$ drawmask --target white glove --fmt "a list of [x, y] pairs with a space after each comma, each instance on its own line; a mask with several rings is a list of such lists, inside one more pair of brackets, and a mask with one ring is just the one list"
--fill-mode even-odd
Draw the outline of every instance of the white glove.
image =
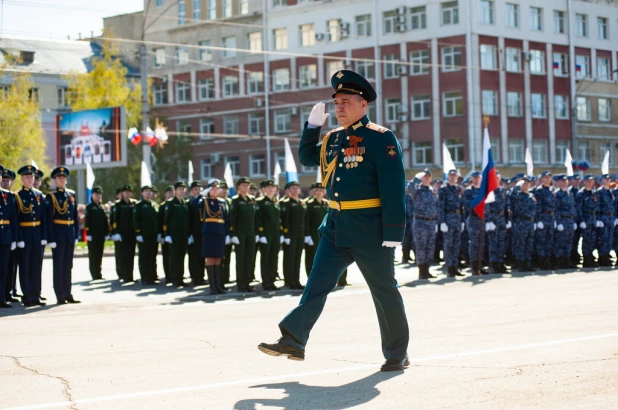
[[578, 227], [576, 223], [574, 223], [573, 226], [573, 230], [577, 230], [577, 226]]
[[190, 245], [194, 243], [195, 242], [193, 237], [191, 234], [188, 239], [188, 245]]
[[228, 234], [225, 238], [225, 245], [229, 245], [231, 242], [230, 237]]
[[55, 242], [51, 242], [50, 244], [49, 242], [47, 246], [52, 249], [56, 248], [56, 244]]
[[420, 180], [421, 179], [427, 174], [423, 171], [424, 172], [420, 172], [416, 174], [415, 173], [415, 178]]
[[314, 242], [312, 240], [311, 236], [306, 236], [304, 240], [304, 243], [310, 246], [314, 246]]
[[88, 242], [92, 241], [92, 236], [88, 235], [86, 238]]
[[321, 127], [325, 123], [329, 116], [329, 113], [325, 113], [325, 104], [320, 102], [320, 103], [315, 104], [308, 118], [308, 123], [311, 127], [316, 128]]
[[231, 237], [231, 243], [239, 245], [238, 244], [240, 243], [238, 237], [234, 236], [235, 237]]
[[165, 242], [170, 243], [171, 245], [172, 241], [172, 237], [170, 236], [166, 236], [165, 238]]
[[465, 222], [462, 222], [461, 225], [461, 230], [464, 231], [465, 229]]
[[388, 241], [384, 241], [382, 245], [382, 246], [391, 248], [399, 246], [401, 243], [402, 242]]
[[440, 224], [440, 230], [445, 233], [449, 231], [447, 224], [443, 222], [443, 223]]
[[261, 237], [260, 236], [259, 243], [266, 244], [268, 243], [266, 237]]
[[255, 238], [255, 242], [258, 243], [260, 239], [259, 235], [256, 235]]
[[614, 226], [618, 226], [618, 219], [615, 219], [614, 222]]
[[111, 235], [113, 236], [111, 237], [113, 241], [115, 241], [122, 242], [122, 238], [120, 234], [113, 234], [115, 235]]
[[536, 231], [537, 229], [537, 224], [533, 224], [533, 231]]
[[506, 228], [507, 230], [512, 228], [512, 224], [511, 221], [508, 221], [506, 224]]
[[104, 239], [106, 241], [110, 240], [110, 237], [109, 236], [105, 236]]
[[596, 227], [598, 228], [602, 228], [604, 227], [604, 223], [601, 221], [597, 221], [596, 223]]
[[286, 239], [285, 237], [284, 242], [286, 245], [290, 245], [291, 241], [291, 239], [287, 238]]
[[491, 223], [489, 222], [488, 221], [485, 225], [485, 231], [489, 231], [493, 230], [491, 228]]
[[538, 229], [543, 230], [544, 228], [544, 226], [543, 222], [538, 222], [536, 225]]
[[579, 226], [581, 229], [586, 229], [587, 226], [585, 222], [581, 222]]
[[556, 229], [561, 232], [564, 230], [564, 226], [562, 224], [558, 224]]
[[23, 248], [25, 247], [25, 243], [24, 241], [20, 241], [18, 242], [17, 243], [17, 248]]
[[15, 250], [16, 248], [16, 242], [12, 242], [11, 245], [11, 251]]
[[163, 239], [161, 235], [162, 234], [157, 234], [157, 239], [156, 239], [158, 243], [162, 243], [160, 244], [164, 243]]
[[280, 244], [283, 244], [285, 240], [285, 239], [283, 235], [281, 235], [280, 238]]
[[75, 245], [77, 245], [79, 241], [77, 238], [75, 241]]
[[558, 222], [554, 221], [554, 229], [558, 228], [557, 227], [557, 223]]
[[438, 227], [436, 224], [435, 229], [436, 234], [438, 231]]
[[136, 241], [140, 243], [143, 243], [144, 241], [143, 237], [142, 235], [138, 235], [136, 238]]
[[47, 242], [44, 238], [42, 241], [41, 239], [41, 245], [44, 246], [48, 243]]

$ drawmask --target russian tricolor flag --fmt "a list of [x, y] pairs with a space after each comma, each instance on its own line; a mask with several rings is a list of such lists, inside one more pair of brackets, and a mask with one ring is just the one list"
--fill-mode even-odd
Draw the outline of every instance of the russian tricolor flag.
[[559, 69], [560, 67], [560, 66], [559, 62], [555, 62], [554, 60], [553, 64], [553, 68], [555, 69]]
[[140, 135], [138, 131], [135, 127], [131, 127], [128, 132], [128, 137], [131, 143], [135, 144], [133, 145], [138, 145], [142, 140], [142, 136]]
[[482, 182], [476, 197], [471, 202], [471, 206], [478, 215], [480, 219], [484, 219], [484, 215], [485, 205], [487, 198], [494, 190], [498, 188], [498, 184], [496, 171], [494, 164], [491, 148], [491, 144], [487, 127], [484, 131], [483, 152], [483, 165]]
[[582, 70], [582, 66], [580, 65], [576, 65], [576, 70], [577, 72], [581, 72]]

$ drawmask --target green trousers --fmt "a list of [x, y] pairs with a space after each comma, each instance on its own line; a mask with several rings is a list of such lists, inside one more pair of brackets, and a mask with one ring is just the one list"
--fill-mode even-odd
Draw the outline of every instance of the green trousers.
[[304, 237], [297, 238], [290, 238], [290, 245], [283, 245], [283, 261], [284, 279], [287, 286], [295, 286], [300, 285], [300, 268], [302, 253], [304, 246]]
[[87, 243], [88, 248], [89, 268], [93, 280], [102, 278], [102, 262], [104, 247], [104, 240], [98, 240], [94, 240]]
[[170, 244], [169, 271], [171, 281], [176, 284], [182, 282], [184, 277], [184, 262], [187, 251], [188, 243], [188, 232], [171, 233], [172, 240], [172, 244]]
[[242, 235], [237, 235], [239, 243], [234, 246], [234, 250], [236, 254], [236, 275], [237, 285], [240, 290], [248, 289], [250, 281], [253, 276], [254, 268], [254, 257], [256, 244], [255, 239], [256, 234], [244, 234]]
[[259, 243], [260, 257], [260, 264], [262, 284], [265, 286], [270, 286], [274, 284], [276, 278], [279, 258], [280, 238], [278, 234], [266, 236], [267, 244]]

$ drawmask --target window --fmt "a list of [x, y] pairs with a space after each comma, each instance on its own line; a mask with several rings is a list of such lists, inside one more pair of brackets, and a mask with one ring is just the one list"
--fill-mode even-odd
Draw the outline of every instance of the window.
[[265, 176], [266, 172], [266, 162], [265, 157], [262, 153], [257, 155], [251, 155], [249, 160], [250, 170], [250, 177], [258, 177]]
[[204, 119], [200, 119], [200, 139], [202, 140], [206, 140], [214, 138], [209, 134], [213, 134], [215, 125], [214, 119], [210, 118], [202, 118]]
[[178, 25], [184, 25], [186, 22], [185, 0], [178, 0], [177, 17], [177, 21]]
[[362, 37], [372, 37], [371, 14], [366, 14], [364, 15], [356, 16], [356, 30], [357, 36]]
[[200, 20], [201, 18], [201, 0], [193, 0], [192, 3], [192, 19], [195, 20]]
[[[210, 48], [203, 48], [199, 49], [199, 55], [200, 61], [208, 61], [212, 60], [212, 52]], [[201, 47], [210, 47], [211, 45], [211, 41], [209, 40], [199, 41], [198, 44]]]
[[431, 101], [430, 96], [416, 96], [412, 97], [412, 120], [425, 120], [431, 118]]
[[175, 48], [175, 55], [174, 59], [176, 65], [184, 65], [188, 64], [189, 60], [189, 52], [187, 47], [181, 46], [179, 46]]
[[249, 72], [247, 78], [247, 94], [258, 94], [264, 92], [264, 76], [263, 72]]
[[426, 22], [426, 8], [427, 7], [423, 6], [418, 7], [410, 8], [409, 12], [411, 15], [411, 23], [412, 23], [411, 27], [413, 30], [420, 29], [424, 29], [427, 27]]
[[287, 0], [273, 0], [273, 6], [286, 6], [287, 4]]
[[529, 52], [530, 60], [529, 65], [531, 74], [545, 74], [545, 52], [541, 50], [530, 50]]
[[611, 121], [611, 102], [612, 101], [607, 98], [599, 98], [598, 101], [598, 117], [599, 121], [607, 122]]
[[36, 88], [30, 88], [28, 94], [29, 92], [28, 98], [31, 100], [39, 102], [39, 89], [35, 87]]
[[309, 88], [317, 86], [317, 66], [314, 64], [310, 65], [300, 66], [299, 71], [299, 88], [304, 89]]
[[212, 20], [216, 20], [217, 18], [217, 0], [207, 0], [207, 7], [208, 19]]
[[279, 163], [280, 168], [282, 171], [286, 169], [285, 166], [285, 153], [283, 152], [275, 152], [274, 156], [274, 160], [273, 169], [275, 164]]
[[207, 159], [203, 158], [200, 161], [200, 166], [201, 174], [200, 179], [205, 180], [207, 180], [213, 177], [213, 165], [211, 162], [210, 158]]
[[500, 140], [497, 138], [492, 138], [491, 140], [490, 138], [490, 143], [492, 152], [492, 156], [494, 163], [500, 163]]
[[414, 159], [415, 165], [427, 165], [432, 163], [432, 159], [433, 155], [432, 150], [432, 142], [429, 141], [425, 142], [414, 142]]
[[598, 17], [597, 20], [597, 36], [599, 39], [603, 39], [605, 40], [609, 39], [609, 27], [608, 18]]
[[330, 82], [330, 80], [335, 73], [344, 69], [344, 62], [341, 60], [334, 60], [336, 61], [331, 61], [327, 62], [327, 82]]
[[273, 91], [284, 91], [290, 89], [290, 72], [289, 68], [282, 68], [274, 70], [273, 75], [274, 79], [273, 84]]
[[226, 157], [224, 163], [225, 161], [225, 168], [229, 164], [233, 176], [238, 176], [240, 173], [239, 164], [240, 166], [240, 160], [238, 156], [232, 156], [230, 157]]
[[541, 140], [533, 140], [532, 155], [534, 163], [548, 163], [547, 152], [547, 141]]
[[493, 1], [489, 0], [481, 0], [480, 4], [481, 8], [481, 16], [480, 14], [482, 24], [494, 24], [493, 5]]
[[554, 33], [558, 33], [561, 34], [565, 33], [565, 12], [563, 11], [554, 10], [553, 14], [554, 20]]
[[531, 95], [531, 100], [532, 118], [546, 118], [546, 113], [545, 94], [533, 93]]
[[538, 7], [530, 7], [530, 29], [532, 30], [539, 31], [543, 29], [542, 23], [543, 19], [542, 13], [542, 9]]
[[498, 115], [497, 100], [497, 92], [492, 90], [482, 90], [482, 111], [484, 115], [494, 116]]
[[223, 119], [223, 130], [224, 134], [233, 135], [238, 134], [239, 120], [237, 115], [230, 115], [228, 116], [224, 116]]
[[356, 72], [368, 80], [374, 80], [375, 78], [375, 69], [374, 62], [370, 61], [356, 61]]
[[59, 108], [66, 108], [70, 107], [68, 99], [68, 89], [65, 87], [58, 87], [57, 90], [57, 104]]
[[576, 25], [576, 35], [579, 37], [587, 37], [588, 35], [588, 19], [587, 15], [581, 14], [577, 14], [575, 15]]
[[223, 76], [223, 97], [235, 96], [239, 94], [239, 81], [238, 77], [234, 76]]
[[590, 76], [589, 58], [588, 56], [584, 56], [576, 55], [576, 78], [580, 79], [585, 78], [589, 78]]
[[519, 5], [512, 3], [506, 3], [506, 19], [505, 23], [507, 27], [515, 28], [519, 27]]
[[582, 121], [590, 121], [591, 117], [590, 100], [586, 97], [577, 97], [576, 102], [576, 112], [577, 120]]
[[447, 148], [451, 154], [452, 159], [455, 164], [464, 162], [464, 145], [462, 141], [458, 139], [453, 139], [445, 141]]
[[563, 76], [567, 75], [568, 71], [568, 55], [559, 53], [553, 53], [553, 67], [555, 76]]
[[198, 96], [199, 100], [212, 100], [215, 96], [215, 88], [214, 79], [200, 79], [198, 82]]
[[223, 57], [235, 57], [236, 55], [236, 37], [234, 36], [230, 36], [228, 37], [224, 37], [222, 40], [224, 49], [223, 52]]
[[449, 92], [443, 93], [443, 107], [444, 117], [451, 117], [461, 115], [463, 115], [463, 93], [460, 91], [453, 92]]
[[288, 49], [288, 38], [287, 29], [283, 28], [281, 29], [275, 29], [274, 32], [274, 42], [275, 42], [274, 46], [275, 50], [284, 50]]
[[568, 97], [563, 95], [555, 95], [554, 99], [555, 119], [569, 119]]
[[260, 32], [252, 32], [254, 33], [249, 33], [248, 36], [249, 50], [253, 53], [261, 52], [263, 49], [262, 37], [262, 33]]
[[609, 58], [603, 57], [598, 57], [597, 60], [597, 80], [602, 81], [606, 81], [611, 80], [610, 71], [610, 62]]
[[384, 60], [387, 60], [384, 64], [384, 78], [396, 78], [398, 75], [397, 70], [399, 59], [399, 54], [390, 54], [384, 56]]
[[400, 99], [386, 99], [386, 121], [390, 123], [399, 122], [399, 108], [401, 104]]
[[223, 17], [226, 18], [232, 17], [232, 0], [223, 0], [222, 4], [223, 8]]
[[460, 70], [461, 64], [461, 47], [456, 46], [452, 47], [442, 47], [442, 72], [455, 71]]
[[165, 64], [166, 60], [166, 56], [165, 49], [161, 48], [157, 49], [154, 49], [153, 52], [154, 52], [153, 65], [155, 67], [163, 67]]
[[521, 53], [520, 49], [516, 48], [512, 48], [508, 47], [510, 48], [506, 48], [506, 71], [513, 72], [521, 72]]
[[190, 102], [191, 98], [190, 88], [190, 84], [185, 82], [177, 82], [176, 85], [176, 102], [179, 103], [183, 103]]
[[282, 110], [276, 110], [274, 113], [275, 133], [290, 132], [291, 120], [290, 109], [284, 109]]
[[391, 10], [383, 13], [383, 20], [384, 34], [391, 34], [396, 32], [396, 29], [398, 17], [396, 10]]
[[313, 24], [304, 24], [300, 26], [301, 38], [301, 46], [306, 47], [315, 46], [315, 30]]
[[522, 139], [513, 138], [509, 138], [509, 159], [511, 163], [524, 163], [524, 145]]
[[327, 105], [329, 115], [328, 120], [328, 124], [329, 128], [336, 128], [338, 125], [338, 121], [336, 117], [336, 107], [332, 104]]
[[247, 15], [249, 12], [249, 0], [239, 0], [239, 14], [242, 15]]
[[420, 51], [412, 51], [410, 54], [410, 60], [412, 64], [411, 69], [411, 75], [419, 75], [428, 74], [430, 70], [429, 61], [429, 50], [422, 50]]
[[161, 8], [163, 4], [163, 0], [156, 0], [155, 7], [157, 8]]
[[300, 116], [300, 120], [301, 130], [304, 126], [304, 125], [308, 120], [312, 107], [310, 106], [303, 106], [305, 107], [301, 107]]
[[262, 135], [264, 131], [264, 122], [265, 122], [263, 113], [253, 113], [248, 116], [249, 125], [248, 130], [249, 130], [249, 134], [254, 135]]
[[480, 53], [481, 67], [482, 69], [495, 70], [496, 68], [496, 50], [495, 46], [488, 45], [484, 44], [480, 44]]
[[591, 150], [589, 142], [580, 141], [578, 144], [578, 155], [580, 159], [585, 160], [590, 160], [591, 158]]
[[448, 2], [441, 3], [441, 19], [442, 25], [451, 25], [459, 23], [459, 16], [458, 1], [452, 1]]
[[564, 164], [566, 159], [566, 152], [569, 148], [569, 143], [566, 141], [556, 141], [556, 163], [559, 164]]
[[522, 117], [522, 98], [521, 93], [517, 92], [507, 92], [507, 112], [509, 117]]
[[157, 106], [161, 105], [168, 104], [168, 89], [167, 84], [163, 84], [159, 85], [155, 85], [153, 88], [154, 98], [154, 105]]
[[328, 20], [327, 24], [329, 37], [329, 41], [332, 42], [337, 42], [342, 40], [341, 26], [341, 20], [339, 19], [331, 19], [333, 20]]

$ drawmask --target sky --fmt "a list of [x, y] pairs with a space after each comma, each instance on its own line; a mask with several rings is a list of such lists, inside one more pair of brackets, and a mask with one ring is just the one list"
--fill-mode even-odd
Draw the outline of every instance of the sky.
[[83, 37], [89, 37], [92, 30], [95, 36], [101, 35], [103, 24], [103, 18], [115, 15], [128, 13], [143, 10], [144, 0], [106, 0], [102, 2], [79, 0], [0, 0], [0, 37], [24, 37], [66, 39], [68, 35], [72, 39], [77, 39], [80, 32]]

